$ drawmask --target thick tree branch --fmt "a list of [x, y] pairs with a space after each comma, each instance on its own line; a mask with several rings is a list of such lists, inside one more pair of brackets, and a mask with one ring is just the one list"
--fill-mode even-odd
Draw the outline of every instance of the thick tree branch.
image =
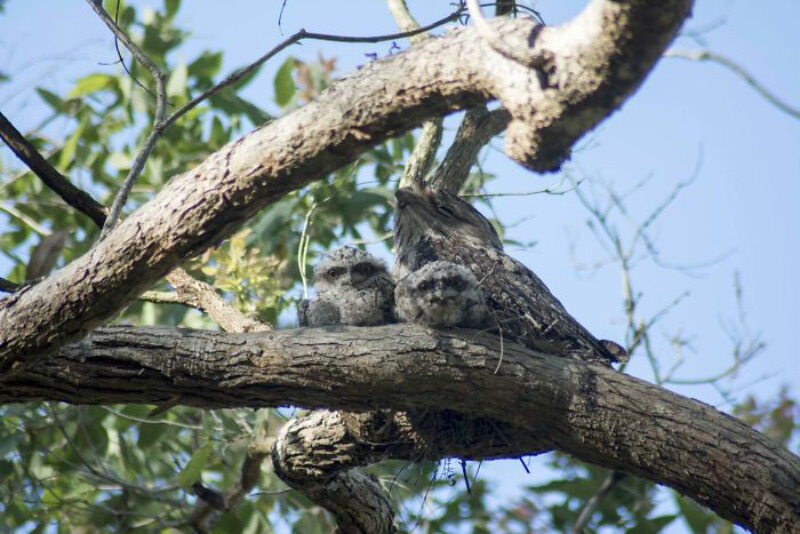
[[[494, 374], [501, 351], [497, 337], [473, 331], [433, 331], [411, 324], [365, 328], [345, 327], [275, 331], [255, 334], [231, 334], [163, 328], [103, 328], [81, 342], [60, 349], [43, 365], [20, 366], [0, 377], [0, 402], [55, 400], [77, 403], [158, 403], [177, 397], [182, 404], [205, 407], [294, 405], [359, 411], [385, 408], [399, 410], [450, 410], [504, 422], [528, 436], [542, 436], [542, 442], [592, 463], [668, 485], [716, 511], [720, 516], [760, 532], [794, 532], [800, 527], [800, 459], [741, 422], [704, 404], [612, 370], [567, 359], [534, 353], [505, 340], [500, 369]], [[502, 454], [508, 457], [530, 452], [531, 438], [523, 438], [521, 447], [513, 434]], [[498, 449], [472, 452], [473, 458], [496, 457]], [[441, 451], [449, 455], [464, 451]]]
[[504, 108], [488, 111], [485, 106], [479, 106], [469, 110], [465, 115], [454, 140], [442, 162], [431, 177], [432, 187], [437, 190], [443, 190], [457, 195], [469, 176], [469, 172], [477, 157], [480, 150], [496, 135], [505, 129], [510, 119], [510, 115]]
[[81, 337], [128, 303], [177, 264], [225, 238], [254, 213], [286, 194], [349, 162], [375, 144], [442, 113], [499, 97], [512, 114], [506, 143], [509, 154], [532, 168], [549, 169], [560, 164], [574, 141], [610, 113], [639, 85], [688, 12], [689, 0], [616, 2], [595, 0], [574, 21], [560, 28], [543, 28], [527, 20], [496, 19], [488, 22], [506, 41], [528, 51], [532, 66], [547, 56], [548, 68], [529, 68], [496, 55], [479, 40], [471, 27], [454, 31], [443, 37], [430, 39], [402, 53], [372, 63], [336, 83], [312, 103], [257, 130], [217, 152], [192, 171], [170, 182], [156, 197], [115, 228], [114, 232], [83, 256], [30, 289], [0, 301], [0, 369], [8, 368], [14, 361]]
[[[212, 286], [195, 279], [181, 268], [177, 268], [167, 275], [168, 280], [176, 290], [176, 294], [149, 292], [145, 300], [162, 303], [176, 303], [196, 308], [205, 312], [227, 332], [251, 332], [267, 330], [270, 326], [247, 317], [234, 307], [226, 303]], [[0, 135], [8, 145], [32, 171], [38, 177], [49, 187], [62, 197], [68, 204], [91, 218], [99, 228], [103, 228], [107, 209], [82, 190], [76, 188], [47, 161], [1, 113], [0, 115]], [[0, 291], [15, 292], [20, 286], [0, 278]], [[39, 273], [32, 273], [27, 279], [39, 278]]]

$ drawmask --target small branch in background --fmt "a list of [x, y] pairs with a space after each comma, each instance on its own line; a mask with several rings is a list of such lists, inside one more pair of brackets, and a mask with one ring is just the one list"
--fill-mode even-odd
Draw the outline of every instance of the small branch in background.
[[0, 137], [26, 166], [52, 190], [62, 198], [66, 203], [92, 219], [98, 226], [102, 226], [106, 215], [107, 209], [96, 201], [89, 195], [76, 187], [51, 165], [36, 149], [13, 125], [4, 115], [0, 112]]
[[304, 39], [352, 43], [374, 43], [412, 37], [448, 23], [458, 20], [464, 9], [460, 8], [451, 14], [428, 25], [410, 31], [378, 36], [356, 37], [317, 33], [300, 30], [274, 47], [249, 65], [236, 70], [223, 80], [194, 98], [166, 118], [164, 122], [164, 129], [170, 125], [187, 112], [209, 97], [234, 84], [253, 72], [263, 64], [283, 50]]
[[20, 286], [4, 278], [0, 278], [0, 291], [5, 292], [12, 293], [16, 291]]
[[597, 492], [588, 499], [581, 510], [572, 529], [572, 534], [581, 534], [588, 523], [597, 507], [603, 498], [622, 480], [628, 475], [617, 471], [611, 471], [603, 481]]
[[173, 285], [182, 304], [187, 304], [207, 313], [220, 327], [229, 332], [235, 332], [240, 333], [272, 330], [271, 326], [246, 316], [236, 308], [226, 303], [211, 285], [194, 278], [181, 268], [176, 268], [166, 276], [167, 281]]
[[242, 465], [240, 479], [224, 494], [206, 487], [198, 482], [193, 486], [198, 497], [198, 501], [194, 508], [187, 518], [184, 524], [191, 527], [200, 532], [207, 532], [214, 526], [209, 524], [209, 515], [215, 511], [229, 511], [236, 507], [242, 499], [256, 484], [260, 475], [262, 462], [270, 453], [272, 445], [272, 440], [259, 437], [253, 439], [249, 445], [247, 453]]
[[504, 130], [511, 118], [510, 113], [502, 108], [489, 112], [485, 106], [478, 106], [467, 111], [454, 140], [442, 162], [433, 173], [431, 183], [434, 189], [456, 194], [461, 190], [469, 175], [470, 170], [475, 161], [480, 150], [495, 136]]
[[796, 119], [800, 119], [800, 109], [792, 106], [788, 104], [766, 88], [757, 80], [747, 70], [737, 63], [726, 57], [707, 50], [693, 51], [676, 50], [670, 49], [663, 53], [663, 57], [674, 57], [696, 61], [709, 61], [722, 66], [735, 73], [769, 102], [780, 110]]
[[516, 0], [497, 0], [495, 7], [495, 16], [516, 15]]
[[301, 280], [304, 299], [308, 298], [308, 282], [306, 274], [306, 268], [308, 255], [308, 251], [310, 244], [310, 234], [311, 220], [313, 213], [319, 204], [314, 201], [305, 216], [302, 230], [298, 246], [297, 259], [297, 265]]
[[50, 230], [40, 225], [34, 220], [12, 206], [6, 204], [0, 203], [0, 210], [27, 226], [33, 231], [40, 236], [43, 237], [50, 235]]
[[425, 185], [425, 177], [433, 164], [436, 153], [441, 143], [443, 130], [443, 120], [440, 118], [428, 121], [423, 124], [422, 131], [412, 153], [407, 161], [402, 175], [398, 183], [398, 187], [415, 187], [421, 190]]
[[27, 265], [25, 279], [29, 281], [38, 279], [48, 275], [55, 266], [65, 246], [68, 232], [62, 229], [55, 231], [49, 235], [42, 238], [38, 244], [34, 247]]
[[483, 41], [493, 50], [503, 56], [521, 65], [529, 66], [530, 58], [523, 53], [508, 45], [490, 26], [483, 14], [478, 0], [467, 0], [465, 1], [470, 17], [473, 21], [477, 31]]
[[[422, 131], [413, 151], [405, 165], [404, 170], [397, 187], [415, 187], [421, 189], [425, 186], [425, 178], [432, 166], [438, 149], [441, 144], [443, 129], [443, 119], [439, 118], [423, 122]], [[407, 32], [417, 30], [421, 27], [411, 14], [404, 0], [387, 0], [387, 5], [401, 30]], [[415, 44], [423, 41], [429, 37], [422, 33], [410, 37], [410, 41]]]
[[129, 171], [114, 199], [110, 211], [102, 228], [99, 239], [104, 239], [117, 223], [121, 214], [122, 209], [135, 182], [143, 169], [146, 162], [165, 126], [164, 121], [166, 114], [167, 99], [166, 86], [166, 74], [162, 72], [116, 23], [105, 10], [99, 0], [87, 0], [90, 6], [111, 31], [114, 35], [148, 71], [151, 75], [156, 85], [155, 91], [156, 101], [152, 128], [132, 163]]

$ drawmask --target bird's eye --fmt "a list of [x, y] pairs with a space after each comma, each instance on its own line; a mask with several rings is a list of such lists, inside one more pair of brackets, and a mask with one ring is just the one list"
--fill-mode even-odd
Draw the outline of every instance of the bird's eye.
[[424, 280], [418, 285], [418, 289], [422, 291], [427, 291], [433, 289], [434, 283], [432, 280]]
[[344, 269], [340, 267], [333, 267], [326, 272], [326, 277], [332, 280], [334, 280], [338, 278], [343, 274], [344, 274]]
[[455, 290], [460, 291], [464, 290], [466, 286], [466, 281], [461, 277], [457, 276], [448, 277], [445, 281], [445, 286], [451, 288]]
[[359, 275], [364, 276], [369, 276], [373, 274], [376, 270], [373, 264], [367, 263], [359, 263], [353, 267], [353, 272]]

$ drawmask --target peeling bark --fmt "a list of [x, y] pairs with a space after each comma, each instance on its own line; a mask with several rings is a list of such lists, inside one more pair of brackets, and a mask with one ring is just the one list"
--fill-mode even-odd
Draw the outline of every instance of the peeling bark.
[[[83, 341], [58, 350], [47, 361], [19, 367], [0, 376], [0, 402], [55, 400], [77, 403], [159, 403], [169, 399], [190, 406], [217, 407], [294, 405], [345, 410], [447, 410], [506, 423], [508, 445], [465, 451], [466, 443], [442, 444], [438, 456], [511, 457], [535, 451], [535, 440], [591, 463], [626, 472], [672, 487], [730, 520], [758, 532], [796, 532], [800, 526], [800, 459], [735, 419], [706, 405], [604, 367], [536, 353], [507, 341], [502, 349], [503, 362], [497, 374], [493, 374], [501, 353], [498, 337], [470, 330], [434, 331], [413, 325], [402, 324], [367, 328], [347, 327], [287, 330], [247, 334], [235, 334], [162, 328], [102, 328]], [[415, 453], [414, 446], [389, 452], [392, 458]]]
[[172, 180], [156, 197], [130, 216], [87, 253], [39, 283], [0, 301], [0, 371], [20, 360], [80, 338], [130, 302], [180, 262], [220, 242], [260, 209], [355, 159], [367, 149], [430, 118], [497, 98], [513, 115], [507, 137], [507, 154], [533, 169], [554, 169], [567, 157], [572, 143], [612, 112], [641, 83], [690, 10], [691, 0], [631, 0], [625, 1], [593, 0], [577, 18], [562, 27], [544, 28], [529, 20], [499, 19], [489, 22], [497, 37], [518, 51], [514, 60], [496, 53], [471, 27], [455, 30], [441, 37], [428, 39], [404, 52], [371, 63], [335, 83], [315, 101], [289, 115], [265, 125], [209, 156], [200, 166]]

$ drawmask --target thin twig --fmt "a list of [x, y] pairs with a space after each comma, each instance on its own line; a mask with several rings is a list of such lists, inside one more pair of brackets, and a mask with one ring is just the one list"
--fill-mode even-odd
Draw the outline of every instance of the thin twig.
[[49, 236], [51, 232], [23, 213], [11, 206], [0, 203], [0, 210], [5, 212], [10, 216], [20, 221], [40, 236], [44, 237]]
[[115, 197], [108, 215], [99, 236], [99, 240], [103, 240], [118, 222], [122, 209], [135, 182], [142, 170], [165, 126], [163, 123], [166, 116], [167, 97], [166, 88], [166, 76], [116, 23], [104, 9], [100, 0], [87, 0], [90, 6], [111, 31], [118, 40], [122, 42], [131, 53], [150, 73], [156, 85], [155, 92], [156, 100], [154, 114], [153, 125], [142, 146], [134, 158], [130, 169]]
[[619, 482], [625, 478], [625, 474], [617, 471], [613, 471], [604, 479], [596, 493], [586, 502], [581, 510], [577, 519], [572, 529], [572, 534], [581, 534], [591, 518], [598, 505], [604, 496], [610, 492]]
[[273, 440], [264, 437], [266, 431], [262, 430], [250, 443], [240, 471], [240, 477], [224, 494], [216, 491], [205, 488], [215, 498], [211, 500], [198, 499], [198, 503], [186, 519], [185, 524], [199, 530], [207, 528], [206, 522], [209, 515], [216, 509], [226, 511], [233, 509], [256, 484], [260, 475], [262, 462], [270, 454]]
[[174, 421], [163, 419], [147, 419], [133, 416], [126, 414], [107, 406], [99, 406], [104, 410], [120, 418], [144, 424], [157, 424], [177, 427], [190, 430], [203, 430], [203, 427], [199, 425], [190, 425]]
[[0, 291], [11, 293], [15, 292], [20, 286], [10, 281], [0, 277]]
[[310, 234], [309, 236], [310, 224], [312, 215], [318, 204], [314, 201], [305, 216], [298, 246], [297, 259], [298, 269], [300, 274], [303, 291], [303, 299], [308, 298], [308, 286], [306, 272], [307, 258], [310, 241]]
[[36, 149], [14, 126], [4, 115], [0, 112], [0, 137], [26, 166], [69, 205], [91, 218], [98, 226], [102, 226], [106, 215], [107, 209], [96, 201], [89, 195], [76, 187], [51, 165]]
[[235, 71], [223, 80], [194, 98], [165, 119], [164, 127], [171, 125], [180, 117], [204, 100], [246, 77], [257, 69], [264, 63], [286, 48], [304, 39], [352, 43], [374, 43], [410, 37], [430, 30], [456, 20], [460, 17], [463, 10], [459, 9], [451, 14], [428, 25], [411, 31], [377, 36], [360, 37], [342, 36], [311, 32], [302, 29], [274, 47], [266, 53], [250, 64]]
[[713, 62], [724, 67], [738, 75], [749, 85], [768, 101], [782, 111], [797, 119], [800, 119], [800, 108], [793, 107], [781, 99], [769, 90], [757, 80], [743, 67], [729, 58], [715, 53], [708, 50], [692, 51], [677, 50], [671, 49], [664, 52], [663, 56], [668, 57], [674, 57], [697, 61], [708, 61]]
[[[436, 153], [441, 143], [443, 131], [443, 119], [440, 117], [423, 122], [422, 131], [412, 153], [407, 161], [402, 175], [399, 181], [398, 187], [416, 187], [420, 189], [424, 187], [426, 176], [433, 164]], [[411, 14], [404, 0], [387, 0], [387, 5], [401, 30], [406, 32], [418, 30], [420, 26]], [[410, 38], [411, 42], [415, 44], [424, 41], [428, 37], [424, 32]]]

